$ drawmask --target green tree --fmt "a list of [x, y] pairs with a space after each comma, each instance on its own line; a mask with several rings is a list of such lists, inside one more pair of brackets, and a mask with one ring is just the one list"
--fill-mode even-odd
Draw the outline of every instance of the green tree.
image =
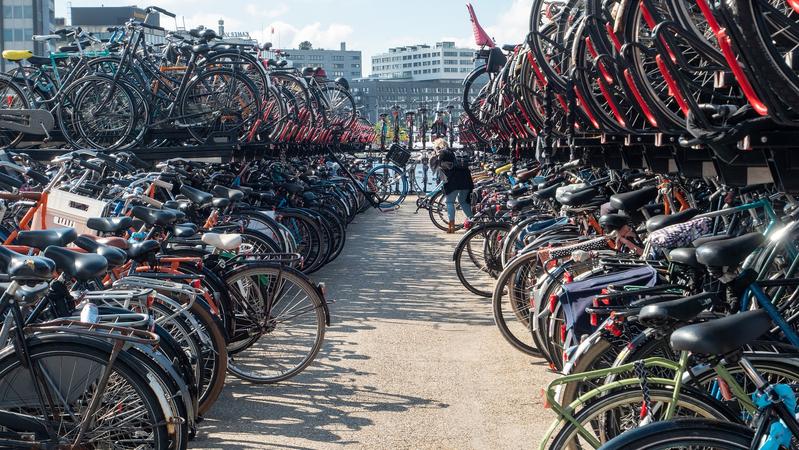
[[312, 43], [309, 41], [304, 41], [300, 43], [298, 47], [301, 50], [312, 50]]

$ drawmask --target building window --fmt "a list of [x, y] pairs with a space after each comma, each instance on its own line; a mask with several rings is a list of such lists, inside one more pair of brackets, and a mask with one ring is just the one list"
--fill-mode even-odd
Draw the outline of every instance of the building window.
[[32, 5], [27, 5], [23, 6], [23, 18], [33, 18], [33, 10]]
[[5, 28], [3, 34], [3, 38], [6, 43], [10, 42], [14, 40], [13, 35], [13, 30], [8, 28]]
[[[352, 60], [360, 60], [361, 58], [360, 56], [354, 55], [350, 58], [352, 58]], [[384, 62], [387, 62], [388, 60], [388, 58], [384, 58]]]
[[444, 52], [444, 56], [447, 57], [456, 57], [458, 56], [458, 52]]
[[360, 68], [360, 64], [351, 64], [351, 68], [356, 69]]
[[444, 64], [447, 65], [456, 65], [458, 64], [458, 60], [444, 60]]
[[469, 52], [460, 52], [460, 56], [463, 57], [469, 57], [473, 56], [473, 54]]
[[13, 18], [13, 8], [12, 6], [4, 5], [3, 8], [3, 17], [6, 18]]
[[460, 63], [462, 65], [470, 65], [471, 63], [471, 61], [467, 60], [461, 60]]

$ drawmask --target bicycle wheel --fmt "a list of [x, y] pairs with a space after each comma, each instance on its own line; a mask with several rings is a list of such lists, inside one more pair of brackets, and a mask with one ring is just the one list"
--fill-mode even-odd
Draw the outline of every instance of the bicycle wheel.
[[[5, 355], [0, 361], [0, 401], [4, 411], [32, 416], [42, 423], [49, 423], [61, 442], [75, 443], [81, 425], [85, 420], [92, 424], [83, 435], [79, 446], [89, 443], [96, 448], [143, 448], [166, 449], [169, 441], [164, 414], [155, 395], [148, 385], [143, 368], [134, 358], [122, 352], [115, 363], [104, 392], [97, 392], [97, 382], [107, 366], [110, 356], [110, 343], [59, 335], [29, 339], [29, 356], [33, 364], [49, 382], [39, 386], [49, 391], [50, 405], [44, 411], [35, 393], [34, 378], [16, 353]], [[86, 416], [89, 403], [98, 395], [102, 396], [92, 417]]]
[[75, 90], [74, 105], [71, 112], [73, 120], [83, 142], [91, 148], [110, 150], [119, 148], [133, 138], [135, 127], [139, 121], [138, 114], [142, 112], [140, 103], [136, 102], [128, 87], [123, 83], [115, 82], [109, 77], [98, 75], [92, 75], [76, 80], [70, 88]]
[[355, 120], [356, 116], [356, 109], [354, 99], [347, 89], [336, 83], [332, 84], [328, 84], [315, 90], [316, 93], [319, 97], [319, 102], [324, 105], [326, 122], [327, 126], [340, 130], [346, 130], [350, 128]]
[[485, 117], [483, 117], [483, 106], [485, 102], [485, 96], [483, 95], [490, 85], [490, 76], [486, 71], [484, 66], [473, 71], [464, 81], [464, 91], [462, 100], [462, 104], [464, 111], [474, 124], [480, 127], [486, 127]]
[[[605, 443], [627, 431], [631, 430], [648, 421], [661, 421], [668, 407], [673, 401], [673, 393], [670, 389], [651, 388], [649, 409], [641, 414], [645, 403], [643, 392], [639, 386], [615, 391], [604, 396], [580, 410], [574, 417], [576, 423], [581, 425], [593, 439], [601, 443]], [[675, 412], [675, 417], [726, 418], [734, 420], [730, 412], [720, 403], [702, 394], [684, 388], [680, 393]], [[569, 423], [558, 432], [549, 448], [553, 450], [575, 450], [595, 448], [586, 437], [578, 434], [578, 428], [574, 423]]]
[[762, 80], [762, 84], [770, 89], [783, 101], [793, 108], [799, 107], [799, 74], [795, 66], [788, 62], [793, 60], [793, 55], [799, 42], [796, 33], [785, 31], [795, 27], [798, 14], [789, 2], [771, 0], [728, 0], [723, 3], [730, 11], [734, 20], [734, 25], [741, 31], [736, 37], [741, 48], [751, 50], [743, 52], [749, 61], [749, 68], [756, 73], [755, 79]]
[[455, 262], [457, 276], [463, 285], [471, 292], [477, 295], [488, 298], [492, 296], [495, 281], [502, 269], [500, 257], [502, 243], [510, 228], [510, 224], [498, 223], [481, 226], [471, 230], [462, 238], [453, 255]]
[[[27, 97], [21, 88], [12, 81], [4, 77], [0, 79], [0, 99], [3, 99], [0, 103], [0, 111], [7, 110], [30, 109], [30, 103]], [[14, 148], [22, 139], [25, 133], [4, 129], [0, 129], [0, 148]], [[5, 120], [14, 121], [13, 116], [3, 119]]]
[[518, 257], [509, 264], [500, 275], [495, 286], [492, 297], [494, 320], [504, 338], [515, 348], [530, 356], [542, 356], [541, 352], [533, 339], [534, 330], [531, 330], [529, 315], [539, 308], [532, 308], [532, 303], [541, 303], [540, 299], [532, 298], [537, 279], [538, 267], [536, 252]]
[[[446, 203], [446, 195], [443, 190], [441, 190], [432, 196], [429, 201], [429, 207], [428, 212], [431, 220], [436, 227], [443, 231], [447, 231], [449, 219]], [[455, 230], [459, 230], [463, 228], [466, 217], [461, 208], [459, 203], [456, 203], [455, 226]]]
[[228, 370], [241, 379], [256, 383], [274, 383], [286, 380], [296, 375], [312, 363], [323, 343], [326, 323], [324, 300], [316, 289], [302, 273], [290, 268], [268, 263], [250, 263], [232, 270], [225, 277], [234, 305], [236, 317], [236, 331], [238, 336], [246, 336], [247, 345], [231, 356], [228, 363]]
[[179, 101], [180, 109], [179, 125], [187, 128], [192, 137], [199, 143], [204, 143], [213, 136], [224, 136], [238, 140], [242, 139], [255, 121], [259, 118], [262, 112], [261, 97], [256, 86], [244, 74], [227, 69], [219, 68], [205, 71], [189, 83], [183, 96]]
[[[379, 207], [388, 209], [397, 207], [402, 204], [407, 195], [410, 190], [410, 183], [405, 173], [398, 167], [388, 164], [381, 164], [373, 168], [366, 174], [365, 181], [365, 187], [376, 196], [379, 201]], [[393, 196], [397, 197], [393, 200], [389, 199]]]
[[[221, 324], [217, 324], [213, 317], [199, 302], [195, 302], [185, 314], [185, 321], [173, 321], [170, 334], [174, 336], [183, 336], [179, 341], [185, 350], [192, 350], [188, 354], [193, 358], [193, 362], [200, 384], [198, 414], [205, 414], [217, 400], [224, 386], [227, 368], [227, 354], [225, 337], [221, 329]], [[175, 313], [168, 306], [160, 303], [154, 303], [153, 308], [158, 323], [164, 325], [165, 319]]]
[[326, 258], [326, 253], [323, 253], [323, 231], [313, 218], [302, 210], [295, 209], [287, 210], [280, 210], [276, 218], [279, 224], [285, 226], [294, 240], [297, 244], [296, 252], [302, 256], [302, 270], [315, 270], [319, 258]]
[[747, 427], [738, 424], [714, 420], [692, 419], [682, 419], [671, 421], [654, 423], [629, 432], [603, 445], [600, 450], [659, 450], [697, 448], [724, 450], [745, 450], [751, 447], [754, 436], [754, 431]]

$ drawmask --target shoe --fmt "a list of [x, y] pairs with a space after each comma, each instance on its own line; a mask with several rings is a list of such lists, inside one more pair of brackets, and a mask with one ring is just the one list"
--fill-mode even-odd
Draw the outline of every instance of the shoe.
[[453, 234], [455, 231], [455, 223], [454, 221], [450, 221], [448, 225], [448, 229], [447, 233], [449, 234]]

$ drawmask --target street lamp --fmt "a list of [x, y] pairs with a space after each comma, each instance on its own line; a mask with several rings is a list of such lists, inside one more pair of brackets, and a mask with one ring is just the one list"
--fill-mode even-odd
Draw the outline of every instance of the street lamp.
[[449, 146], [451, 149], [454, 145], [454, 136], [453, 119], [452, 114], [454, 106], [450, 104], [446, 107], [448, 114], [448, 118]]
[[422, 149], [424, 150], [426, 149], [427, 139], [427, 104], [422, 101], [419, 105], [418, 111], [420, 115], [420, 131], [422, 142]]

